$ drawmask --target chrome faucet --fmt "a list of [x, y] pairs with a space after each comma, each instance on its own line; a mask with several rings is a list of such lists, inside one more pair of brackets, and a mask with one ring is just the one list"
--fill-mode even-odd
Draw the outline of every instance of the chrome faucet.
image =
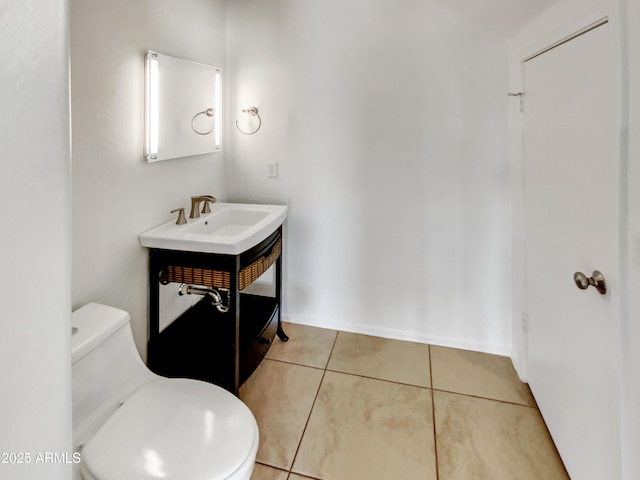
[[[214, 197], [209, 195], [203, 195], [199, 196], [195, 196], [191, 197], [191, 211], [189, 217], [192, 218], [199, 218], [201, 213], [210, 213], [209, 203], [214, 203], [218, 200]], [[200, 212], [200, 203], [204, 201], [204, 206]]]

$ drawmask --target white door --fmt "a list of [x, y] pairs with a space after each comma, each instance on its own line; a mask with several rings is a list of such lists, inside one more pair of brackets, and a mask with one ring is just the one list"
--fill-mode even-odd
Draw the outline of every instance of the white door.
[[[614, 345], [618, 311], [619, 245], [619, 156], [617, 152], [617, 99], [611, 55], [611, 28], [605, 23], [524, 62], [524, 128], [523, 145], [526, 230], [527, 360], [527, 375], [530, 386], [572, 480], [619, 479], [616, 367]], [[608, 284], [609, 291], [603, 296], [593, 286], [581, 291], [574, 282], [574, 272], [583, 272], [588, 278], [595, 269], [602, 272]]]

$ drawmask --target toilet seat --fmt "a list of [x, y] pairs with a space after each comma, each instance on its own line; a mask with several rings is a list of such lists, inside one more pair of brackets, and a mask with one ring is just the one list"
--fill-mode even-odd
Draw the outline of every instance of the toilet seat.
[[145, 384], [128, 399], [95, 434], [82, 450], [81, 470], [85, 479], [106, 480], [146, 480], [150, 479], [213, 480], [249, 478], [258, 446], [258, 428], [251, 411], [239, 399], [220, 387], [202, 381], [182, 379], [162, 379]]

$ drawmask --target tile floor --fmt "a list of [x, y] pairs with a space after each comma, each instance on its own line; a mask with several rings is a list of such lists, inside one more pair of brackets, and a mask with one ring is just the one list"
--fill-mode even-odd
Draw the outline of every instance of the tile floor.
[[266, 358], [240, 390], [240, 397], [253, 411], [260, 428], [260, 444], [252, 480], [433, 480], [551, 480], [568, 478], [528, 387], [520, 382], [508, 358], [474, 352], [393, 340], [286, 323], [285, 330], [290, 337], [289, 342], [275, 341]]

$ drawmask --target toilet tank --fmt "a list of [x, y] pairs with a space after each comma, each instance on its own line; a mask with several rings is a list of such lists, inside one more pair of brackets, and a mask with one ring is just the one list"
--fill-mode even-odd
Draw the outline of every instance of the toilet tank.
[[74, 449], [86, 442], [118, 408], [125, 401], [142, 385], [159, 378], [149, 370], [142, 361], [136, 348], [130, 326], [130, 317], [128, 313], [120, 309], [98, 304], [89, 304], [72, 313], [71, 321], [72, 327], [72, 409]]

